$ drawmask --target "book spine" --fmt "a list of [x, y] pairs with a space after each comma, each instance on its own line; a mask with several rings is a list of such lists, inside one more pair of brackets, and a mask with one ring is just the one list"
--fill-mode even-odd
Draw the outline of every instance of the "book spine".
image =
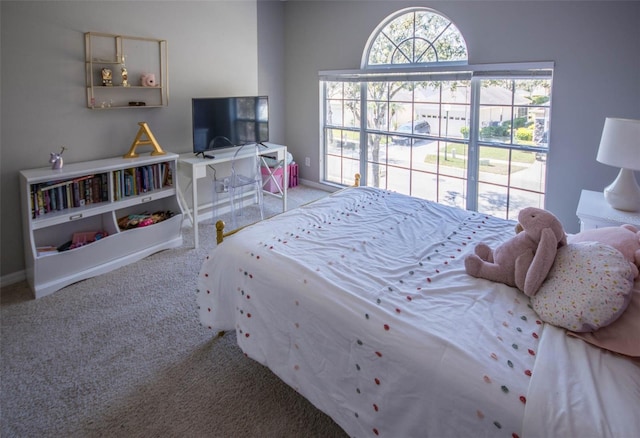
[[69, 186], [63, 186], [65, 187], [60, 187], [60, 189], [62, 193], [63, 205], [63, 209], [65, 209], [69, 208], [69, 202], [67, 192], [67, 187]]
[[38, 211], [38, 215], [43, 215], [45, 214], [44, 205], [44, 196], [42, 190], [41, 191], [38, 187], [37, 194], [37, 201]]
[[160, 169], [161, 163], [158, 163], [152, 167], [153, 171], [153, 175], [154, 185], [155, 189], [159, 189], [161, 188], [160, 175]]
[[63, 192], [64, 194], [63, 187], [61, 186], [59, 186], [56, 191], [57, 191], [58, 201], [58, 210], [62, 210], [66, 208], [65, 202], [64, 201], [64, 197]]
[[145, 169], [146, 175], [145, 179], [146, 183], [146, 190], [149, 191], [153, 190], [153, 185], [152, 170], [151, 166], [146, 166]]
[[125, 191], [125, 184], [124, 180], [125, 176], [125, 172], [126, 171], [122, 170], [120, 172], [120, 179], [121, 195], [121, 199], [124, 195]]
[[51, 202], [49, 192], [48, 190], [43, 192], [44, 202], [44, 207], [45, 213], [47, 213], [51, 211]]
[[129, 174], [127, 174], [125, 178], [125, 182], [124, 193], [125, 196], [131, 196], [132, 194], [133, 176]]
[[35, 186], [31, 186], [31, 198], [30, 203], [31, 201], [32, 218], [34, 219], [39, 215], [37, 199], [37, 191]]
[[51, 190], [50, 193], [51, 212], [52, 211], [56, 211], [58, 210], [57, 205], [57, 201], [56, 197], [57, 193], [55, 190]]
[[146, 175], [147, 187], [147, 191], [151, 191], [154, 190], [153, 171], [153, 166], [146, 166]]
[[142, 192], [141, 181], [140, 168], [135, 168], [134, 171], [134, 194], [137, 195]]
[[68, 208], [72, 208], [75, 206], [73, 202], [72, 183], [66, 186], [67, 202], [67, 204]]
[[83, 182], [84, 189], [83, 194], [83, 198], [85, 202], [85, 206], [92, 203], [91, 191], [92, 183], [92, 178], [91, 178], [84, 181]]
[[113, 182], [113, 197], [114, 201], [116, 201], [120, 199], [120, 195], [119, 190], [120, 186], [119, 182], [119, 172], [121, 171], [116, 171], [112, 174]]
[[74, 207], [77, 207], [81, 206], [80, 199], [80, 197], [79, 182], [74, 181], [72, 185], [73, 185], [73, 191]]
[[[101, 175], [102, 179], [102, 196], [101, 198], [103, 202], [105, 202], [109, 201], [109, 189], [108, 178], [108, 174], [105, 173]], [[115, 188], [115, 183], [114, 186]]]
[[140, 188], [139, 193], [144, 193], [148, 190], [147, 181], [148, 176], [146, 167], [140, 167], [139, 169], [138, 167], [139, 173], [140, 177], [141, 175], [140, 182]]
[[101, 194], [101, 178], [97, 177], [92, 178], [91, 195], [92, 203], [98, 203], [100, 202]]
[[173, 186], [173, 183], [172, 178], [173, 178], [171, 166], [169, 163], [167, 163], [166, 168], [167, 169], [165, 181], [165, 185], [168, 186]]

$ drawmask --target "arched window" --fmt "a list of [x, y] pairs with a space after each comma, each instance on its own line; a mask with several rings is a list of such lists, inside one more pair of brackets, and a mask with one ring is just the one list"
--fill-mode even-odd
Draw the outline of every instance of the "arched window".
[[354, 173], [361, 173], [361, 183], [514, 220], [524, 206], [544, 207], [547, 151], [550, 143], [549, 128], [553, 63], [538, 62], [475, 66], [468, 64], [467, 44], [461, 32], [450, 19], [429, 8], [415, 7], [398, 11], [384, 19], [369, 37], [362, 56], [360, 70], [320, 72], [320, 83], [323, 95], [321, 127], [322, 131], [322, 182], [344, 185], [352, 184]]
[[428, 9], [421, 8], [400, 11], [387, 18], [374, 32], [369, 40], [363, 61], [362, 68], [373, 67], [407, 65], [415, 66], [435, 63], [467, 61], [467, 50], [465, 40], [456, 26], [446, 17]]

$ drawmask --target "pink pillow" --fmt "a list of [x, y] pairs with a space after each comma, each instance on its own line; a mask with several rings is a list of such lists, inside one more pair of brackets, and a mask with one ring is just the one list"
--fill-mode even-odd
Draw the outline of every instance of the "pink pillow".
[[582, 333], [567, 331], [568, 335], [580, 338], [587, 342], [604, 349], [617, 353], [637, 358], [640, 357], [640, 280], [635, 282], [632, 292], [631, 300], [627, 308], [620, 317], [609, 325], [601, 328], [594, 332]]
[[[567, 331], [568, 335], [576, 337], [601, 348], [617, 353], [636, 358], [640, 358], [640, 278], [636, 278], [628, 307], [620, 317], [609, 325], [601, 328], [596, 331], [587, 333], [579, 333]], [[623, 253], [627, 260], [634, 261], [640, 266], [637, 256], [639, 250], [637, 237], [640, 237], [640, 233], [637, 228], [629, 225], [624, 225], [620, 227], [608, 227], [584, 231], [569, 237], [570, 242], [574, 243], [586, 241], [597, 241], [611, 245]], [[636, 239], [632, 238], [635, 231]]]
[[619, 226], [598, 228], [586, 230], [574, 235], [568, 237], [569, 243], [576, 243], [592, 241], [598, 242], [612, 246], [622, 253], [625, 258], [640, 268], [640, 232], [635, 226], [628, 224]]

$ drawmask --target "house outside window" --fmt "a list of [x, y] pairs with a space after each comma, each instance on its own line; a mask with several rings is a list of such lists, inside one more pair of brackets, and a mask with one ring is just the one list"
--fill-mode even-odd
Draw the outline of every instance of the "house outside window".
[[361, 173], [363, 184], [515, 220], [519, 211], [526, 206], [544, 207], [546, 160], [549, 143], [549, 124], [551, 105], [552, 63], [528, 63], [472, 66], [467, 64], [466, 42], [451, 20], [430, 9], [410, 8], [389, 16], [371, 36], [364, 53], [361, 70], [320, 72], [322, 113], [323, 182], [340, 185], [352, 185], [355, 173]]

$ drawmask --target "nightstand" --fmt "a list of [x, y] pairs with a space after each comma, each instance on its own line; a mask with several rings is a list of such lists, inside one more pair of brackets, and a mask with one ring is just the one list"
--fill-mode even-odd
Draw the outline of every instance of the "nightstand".
[[606, 201], [602, 192], [582, 190], [577, 210], [577, 215], [580, 220], [580, 231], [611, 226], [618, 226], [624, 224], [632, 224], [640, 229], [640, 212], [626, 212], [612, 208]]

